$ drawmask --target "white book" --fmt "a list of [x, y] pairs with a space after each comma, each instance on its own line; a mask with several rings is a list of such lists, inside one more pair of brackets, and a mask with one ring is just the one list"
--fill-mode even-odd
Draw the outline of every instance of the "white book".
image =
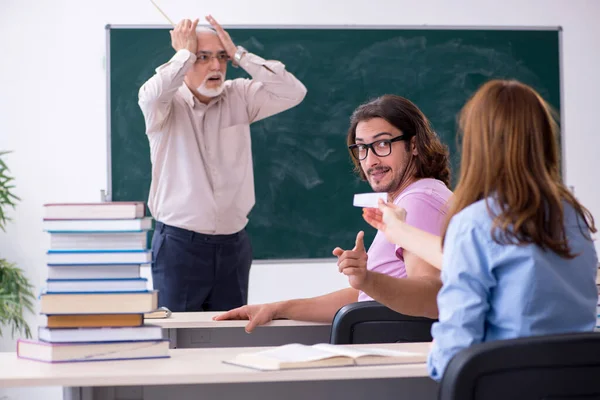
[[144, 217], [145, 211], [145, 206], [143, 202], [100, 202], [96, 203], [82, 203], [44, 204], [44, 219], [131, 219]]
[[82, 280], [73, 280], [47, 279], [46, 286], [47, 293], [77, 293], [100, 292], [123, 292], [144, 291], [148, 290], [147, 278], [138, 278], [136, 279], [104, 279]]
[[300, 368], [311, 368], [344, 366], [422, 363], [426, 362], [427, 357], [426, 353], [405, 352], [379, 348], [371, 348], [325, 344], [308, 345], [298, 344], [289, 344], [257, 352], [241, 353], [228, 363], [261, 370], [278, 370]]
[[152, 218], [147, 217], [139, 219], [91, 220], [43, 220], [43, 227], [44, 231], [52, 232], [108, 232], [131, 231], [140, 231], [152, 229]]
[[47, 254], [47, 265], [57, 265], [78, 264], [82, 265], [89, 264], [141, 264], [150, 263], [152, 259], [151, 251], [142, 251], [136, 250], [130, 251], [126, 250], [108, 251], [72, 251], [50, 250]]
[[114, 327], [92, 328], [63, 328], [55, 329], [44, 327], [39, 327], [38, 332], [38, 337], [41, 341], [53, 343], [99, 342], [131, 341], [150, 340], [161, 340], [163, 335], [161, 326], [147, 325], [136, 327]]
[[40, 297], [40, 313], [48, 315], [83, 314], [130, 314], [151, 312], [157, 309], [157, 291], [151, 291], [147, 292], [136, 292], [120, 293], [116, 292], [108, 293], [42, 293]]
[[85, 232], [75, 233], [52, 232], [50, 236], [50, 249], [63, 250], [70, 250], [93, 249], [99, 250], [104, 249], [112, 250], [127, 249], [147, 249], [147, 231], [141, 231], [139, 232], [103, 232], [89, 233]]
[[140, 278], [140, 264], [109, 264], [107, 265], [53, 265], [48, 267], [48, 278], [51, 279], [127, 279]]

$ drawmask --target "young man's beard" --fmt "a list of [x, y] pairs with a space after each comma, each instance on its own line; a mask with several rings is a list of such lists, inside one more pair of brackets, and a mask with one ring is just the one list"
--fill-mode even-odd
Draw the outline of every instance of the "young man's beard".
[[[397, 191], [412, 177], [413, 165], [413, 158], [412, 154], [409, 154], [409, 159], [407, 163], [402, 167], [402, 172], [397, 175], [392, 177], [392, 180], [388, 184], [383, 187], [379, 187], [375, 188], [373, 182], [371, 185], [374, 191], [379, 192], [393, 193]], [[382, 167], [375, 168], [369, 171], [369, 175], [375, 170], [388, 170], [394, 172], [395, 170], [388, 167]]]

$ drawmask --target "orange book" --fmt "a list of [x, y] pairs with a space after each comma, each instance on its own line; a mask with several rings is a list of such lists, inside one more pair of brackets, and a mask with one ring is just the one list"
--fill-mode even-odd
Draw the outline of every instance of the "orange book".
[[97, 327], [135, 327], [143, 325], [144, 319], [144, 314], [88, 314], [68, 315], [48, 315], [46, 318], [46, 326], [49, 328], [64, 328]]

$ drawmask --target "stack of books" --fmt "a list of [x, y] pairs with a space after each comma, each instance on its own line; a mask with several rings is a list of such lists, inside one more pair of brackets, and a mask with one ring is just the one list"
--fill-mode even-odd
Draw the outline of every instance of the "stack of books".
[[144, 315], [157, 309], [157, 291], [149, 290], [147, 280], [140, 275], [140, 267], [151, 262], [151, 253], [147, 248], [147, 234], [152, 226], [152, 219], [145, 217], [145, 204], [140, 202], [108, 202], [85, 204], [45, 204], [44, 230], [50, 233], [50, 248], [47, 253], [48, 277], [45, 288], [40, 297], [42, 313], [45, 317], [38, 331], [38, 340], [19, 340], [17, 346], [18, 357], [49, 362], [66, 362], [168, 357], [169, 342], [163, 338], [161, 327], [144, 324]]

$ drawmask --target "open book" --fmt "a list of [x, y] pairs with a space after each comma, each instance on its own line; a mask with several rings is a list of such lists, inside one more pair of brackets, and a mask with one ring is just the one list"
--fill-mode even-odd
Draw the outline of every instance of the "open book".
[[144, 314], [144, 318], [147, 319], [158, 319], [169, 318], [172, 314], [170, 310], [164, 306], [152, 311]]
[[367, 348], [325, 344], [318, 344], [310, 346], [301, 344], [289, 344], [258, 352], [238, 354], [233, 360], [226, 361], [227, 363], [261, 370], [277, 370], [301, 368], [313, 368], [343, 366], [424, 363], [427, 357], [426, 353], [407, 352], [378, 348]]

